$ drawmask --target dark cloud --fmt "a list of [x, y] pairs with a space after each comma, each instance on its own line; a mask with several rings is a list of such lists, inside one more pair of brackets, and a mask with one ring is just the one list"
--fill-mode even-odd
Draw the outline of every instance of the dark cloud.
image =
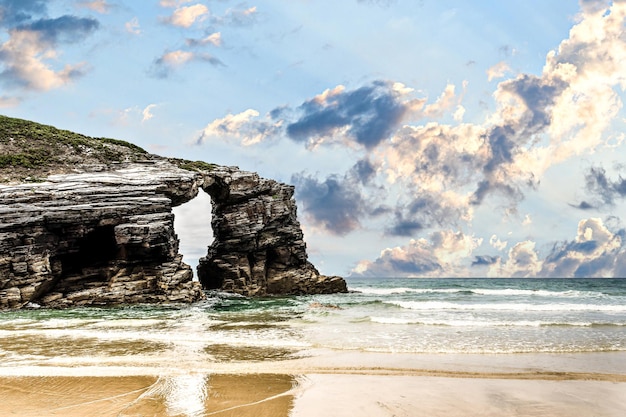
[[570, 206], [583, 210], [588, 210], [597, 208], [595, 206], [591, 204], [586, 201], [583, 201], [577, 205], [570, 204]]
[[419, 232], [424, 229], [424, 225], [420, 222], [416, 220], [412, 219], [407, 219], [403, 218], [401, 214], [398, 214], [395, 220], [390, 227], [385, 229], [385, 234], [393, 236], [399, 236], [410, 237], [414, 236]]
[[296, 198], [306, 214], [315, 225], [319, 226], [336, 235], [344, 235], [354, 230], [360, 226], [359, 218], [365, 214], [365, 201], [359, 192], [349, 180], [335, 176], [331, 176], [322, 181], [310, 176], [306, 176], [302, 174], [293, 175], [290, 181], [296, 185]]
[[472, 267], [483, 266], [487, 266], [492, 265], [496, 263], [500, 260], [500, 257], [498, 256], [481, 255], [477, 255], [471, 265]]
[[[488, 144], [491, 152], [490, 157], [482, 167], [486, 178], [478, 183], [472, 200], [472, 204], [480, 204], [488, 193], [497, 190], [514, 199], [520, 199], [524, 197], [518, 186], [493, 180], [493, 174], [513, 163], [515, 155], [524, 147], [532, 145], [536, 135], [541, 133], [551, 124], [550, 109], [554, 104], [556, 99], [567, 87], [567, 83], [559, 79], [549, 79], [523, 74], [512, 80], [506, 81], [499, 84], [499, 90], [518, 98], [526, 105], [525, 113], [518, 119], [492, 127], [485, 136], [485, 140]], [[532, 185], [532, 176], [528, 185]]]
[[530, 120], [526, 120], [525, 131], [533, 132], [543, 128], [550, 124], [549, 109], [553, 105], [555, 100], [563, 91], [567, 87], [567, 83], [560, 79], [556, 78], [547, 80], [533, 75], [524, 74], [513, 80], [508, 81], [501, 84], [502, 89], [516, 95], [524, 101], [531, 116]]
[[11, 27], [20, 23], [31, 20], [35, 16], [39, 16], [44, 15], [47, 11], [47, 0], [0, 0], [0, 21], [3, 26]]
[[17, 29], [22, 30], [26, 30], [38, 32], [41, 36], [43, 40], [51, 43], [64, 42], [79, 42], [94, 31], [99, 28], [99, 23], [96, 19], [88, 18], [80, 18], [75, 16], [65, 15], [60, 17], [51, 19], [46, 18], [40, 19], [28, 24], [18, 26]]
[[[391, 210], [379, 202], [383, 200], [380, 195], [384, 190], [371, 186], [370, 180], [375, 173], [375, 166], [368, 160], [360, 160], [344, 176], [330, 175], [325, 180], [320, 180], [310, 175], [298, 174], [292, 176], [291, 181], [296, 187], [296, 197], [308, 220], [317, 226], [337, 235], [344, 235], [360, 227], [360, 220], [365, 217], [372, 217], [387, 213]], [[367, 190], [376, 195], [375, 197], [368, 197], [364, 186], [368, 186]]]
[[358, 160], [352, 169], [353, 174], [357, 177], [360, 182], [365, 185], [369, 183], [375, 176], [377, 171], [375, 165], [368, 159]]
[[350, 91], [342, 91], [335, 94], [330, 94], [323, 100], [317, 97], [303, 103], [298, 109], [301, 114], [297, 120], [287, 125], [286, 131], [288, 136], [295, 141], [304, 142], [323, 137], [331, 136], [337, 129], [345, 129], [348, 136], [358, 143], [368, 148], [373, 148], [391, 135], [393, 131], [397, 128], [408, 109], [406, 104], [401, 101], [398, 93], [392, 89], [392, 84], [384, 81], [374, 81], [369, 85]]
[[586, 190], [597, 198], [599, 198], [602, 204], [613, 205], [616, 199], [626, 197], [626, 180], [620, 175], [618, 179], [614, 181], [608, 177], [604, 168], [600, 167], [591, 167], [585, 175], [586, 186]]
[[415, 260], [393, 259], [388, 260], [390, 268], [396, 273], [398, 273], [403, 276], [407, 274], [412, 275], [417, 275], [435, 271], [442, 269], [442, 266], [434, 260], [422, 260], [419, 262], [415, 262]]
[[398, 205], [395, 209], [394, 214], [394, 218], [390, 226], [385, 229], [385, 233], [390, 236], [395, 236], [414, 237], [418, 232], [435, 226], [456, 225], [459, 220], [465, 213], [465, 208], [462, 204], [457, 206], [440, 198], [437, 194], [429, 194], [422, 191], [419, 195], [407, 203]]

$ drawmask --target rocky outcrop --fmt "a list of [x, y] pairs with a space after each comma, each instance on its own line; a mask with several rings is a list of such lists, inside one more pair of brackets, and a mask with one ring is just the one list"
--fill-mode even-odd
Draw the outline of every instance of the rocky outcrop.
[[52, 175], [46, 182], [13, 186], [0, 186], [0, 307], [13, 308], [22, 306], [30, 302], [48, 306], [90, 305], [152, 302], [190, 302], [200, 299], [203, 295], [199, 284], [192, 281], [193, 272], [178, 253], [178, 240], [173, 228], [172, 201], [188, 200], [197, 194], [197, 180], [195, 174], [178, 169], [168, 164], [149, 161], [145, 165], [139, 164], [122, 167], [118, 170], [65, 175]]
[[220, 289], [250, 296], [273, 294], [308, 294], [346, 292], [346, 283], [341, 277], [323, 277], [307, 259], [306, 246], [297, 216], [297, 207], [293, 197], [294, 187], [259, 177], [256, 173], [240, 171], [236, 168], [218, 167], [205, 176], [203, 189], [210, 194], [213, 202], [212, 225], [215, 239], [205, 258], [201, 258], [198, 268], [199, 279], [205, 288]]
[[[0, 308], [16, 308], [32, 303], [55, 307], [63, 306], [158, 302], [192, 302], [203, 298], [202, 286], [207, 289], [220, 289], [247, 295], [322, 293], [347, 291], [342, 278], [321, 276], [308, 261], [293, 197], [293, 188], [234, 168], [220, 167], [210, 170], [189, 171], [159, 157], [141, 162], [121, 163], [114, 167], [79, 167], [85, 172], [50, 176], [43, 182], [14, 185], [0, 185]], [[193, 274], [178, 252], [178, 240], [174, 230], [172, 207], [194, 198], [201, 186], [213, 199], [214, 242], [199, 267], [200, 283], [192, 280]]]

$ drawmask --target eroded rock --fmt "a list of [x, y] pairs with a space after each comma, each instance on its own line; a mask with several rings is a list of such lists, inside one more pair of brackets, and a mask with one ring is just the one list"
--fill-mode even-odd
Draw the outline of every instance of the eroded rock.
[[53, 307], [85, 305], [168, 302], [192, 302], [203, 298], [201, 284], [192, 280], [193, 274], [178, 252], [178, 239], [174, 231], [172, 207], [194, 198], [201, 186], [213, 199], [212, 225], [215, 239], [198, 269], [200, 281], [205, 289], [219, 289], [247, 295], [327, 293], [347, 291], [345, 281], [338, 277], [322, 277], [308, 260], [291, 187], [228, 166], [196, 172], [184, 170], [164, 159], [155, 159], [142, 163], [128, 163], [94, 172], [49, 176], [45, 182], [0, 186], [0, 308], [17, 308], [32, 303]]

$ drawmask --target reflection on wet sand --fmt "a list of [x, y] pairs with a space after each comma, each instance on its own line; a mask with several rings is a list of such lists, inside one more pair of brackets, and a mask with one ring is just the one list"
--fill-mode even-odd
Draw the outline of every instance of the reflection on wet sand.
[[246, 375], [228, 375], [183, 374], [158, 377], [144, 376], [94, 377], [0, 377], [0, 416], [17, 415], [25, 417], [54, 416], [76, 417], [80, 416], [125, 417], [153, 416], [174, 417], [198, 417], [214, 415], [224, 416], [253, 417], [265, 416], [288, 417], [293, 405], [293, 397], [297, 384], [295, 378], [289, 375], [262, 374]]

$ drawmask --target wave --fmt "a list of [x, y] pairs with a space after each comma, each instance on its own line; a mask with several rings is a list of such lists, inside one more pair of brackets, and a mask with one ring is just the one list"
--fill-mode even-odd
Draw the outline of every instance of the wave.
[[570, 290], [566, 291], [532, 290], [516, 289], [464, 289], [460, 288], [456, 289], [430, 289], [402, 287], [373, 288], [367, 287], [356, 287], [350, 289], [356, 292], [368, 295], [383, 295], [406, 294], [470, 294], [496, 296], [521, 296], [577, 298], [592, 298], [607, 297], [603, 294], [594, 292]]
[[398, 306], [405, 309], [416, 310], [463, 310], [506, 311], [591, 311], [621, 313], [626, 312], [626, 305], [576, 304], [572, 303], [564, 304], [540, 304], [518, 303], [497, 303], [479, 304], [457, 303], [433, 301], [385, 301], [385, 303]]
[[430, 320], [421, 318], [417, 319], [390, 317], [373, 316], [368, 318], [370, 322], [382, 324], [413, 325], [436, 326], [463, 327], [594, 327], [609, 326], [622, 327], [626, 326], [626, 322], [622, 323], [596, 322], [565, 322], [543, 321], [520, 320], [518, 321], [501, 321], [459, 320], [444, 320], [438, 319]]

